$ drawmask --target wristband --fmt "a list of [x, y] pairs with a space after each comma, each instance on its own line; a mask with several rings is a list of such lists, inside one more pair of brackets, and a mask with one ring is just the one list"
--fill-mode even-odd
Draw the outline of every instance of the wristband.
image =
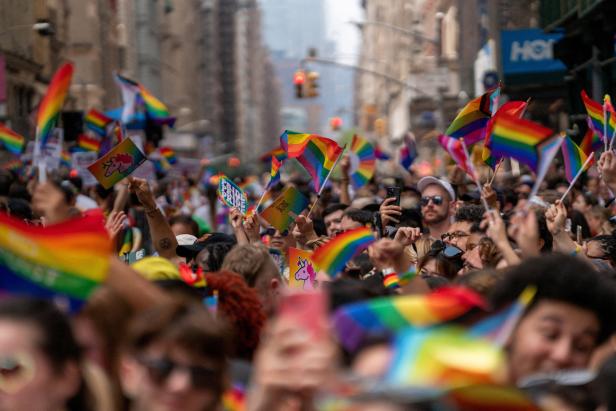
[[578, 254], [582, 251], [582, 247], [580, 245], [576, 244], [575, 250], [570, 253], [570, 255], [574, 256]]

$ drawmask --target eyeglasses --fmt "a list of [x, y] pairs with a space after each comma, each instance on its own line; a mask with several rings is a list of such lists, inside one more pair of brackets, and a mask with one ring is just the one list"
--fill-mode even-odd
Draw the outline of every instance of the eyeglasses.
[[195, 388], [214, 388], [220, 384], [220, 373], [212, 368], [196, 366], [181, 365], [167, 358], [149, 358], [141, 357], [138, 360], [147, 370], [149, 376], [155, 384], [160, 385], [164, 384], [174, 370], [180, 370], [189, 374], [191, 381], [191, 385]]
[[26, 384], [31, 381], [35, 374], [35, 366], [33, 358], [27, 354], [23, 353], [14, 355], [0, 356], [0, 391], [9, 393], [18, 391], [20, 389]]
[[428, 205], [431, 200], [434, 205], [441, 205], [443, 202], [443, 197], [439, 195], [434, 195], [436, 196], [425, 196], [421, 197], [420, 204], [424, 207]]
[[456, 232], [446, 233], [441, 236], [441, 239], [444, 241], [450, 240], [454, 240], [458, 238], [467, 237], [471, 235], [461, 231], [454, 231]]
[[442, 253], [446, 258], [451, 259], [459, 257], [465, 252], [458, 247], [448, 244], [447, 244], [440, 240], [436, 240], [432, 245], [430, 250], [434, 253]]

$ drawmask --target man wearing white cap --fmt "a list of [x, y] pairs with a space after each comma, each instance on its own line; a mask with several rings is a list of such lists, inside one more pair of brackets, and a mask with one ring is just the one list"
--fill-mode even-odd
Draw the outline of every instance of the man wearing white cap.
[[451, 217], [454, 212], [454, 203], [456, 199], [455, 193], [450, 183], [432, 176], [422, 177], [417, 186], [421, 194], [420, 204], [423, 218], [424, 226], [428, 228], [430, 237], [435, 240], [440, 239], [442, 235], [448, 232], [451, 224]]

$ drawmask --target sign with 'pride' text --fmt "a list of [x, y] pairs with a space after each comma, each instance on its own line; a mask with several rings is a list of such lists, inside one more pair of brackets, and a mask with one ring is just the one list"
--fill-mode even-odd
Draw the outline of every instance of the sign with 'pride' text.
[[218, 198], [227, 206], [233, 208], [237, 208], [241, 213], [245, 215], [248, 207], [248, 203], [246, 195], [242, 189], [225, 176], [220, 176], [218, 190], [217, 189]]

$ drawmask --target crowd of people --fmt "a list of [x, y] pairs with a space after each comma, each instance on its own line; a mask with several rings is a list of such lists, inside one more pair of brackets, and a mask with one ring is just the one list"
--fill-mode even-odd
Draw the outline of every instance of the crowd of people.
[[[563, 201], [559, 200], [568, 186], [556, 161], [535, 198], [528, 198], [535, 179], [529, 174], [515, 175], [505, 166], [480, 189], [456, 168], [446, 176], [418, 176], [411, 171], [402, 177], [378, 175], [357, 191], [350, 185], [348, 157], [340, 162], [340, 178], [333, 178], [318, 198], [302, 175], [284, 175], [282, 181], [268, 190], [273, 199], [286, 187], [293, 186], [317, 203], [311, 213], [303, 212], [284, 233], [273, 228], [254, 211], [244, 216], [238, 209], [225, 209], [216, 196], [215, 178], [204, 172], [149, 181], [129, 176], [112, 188], [85, 187], [78, 173], [51, 172], [46, 182], [38, 182], [35, 174], [0, 171], [0, 206], [5, 214], [31, 225], [46, 227], [92, 215], [100, 216], [115, 247], [106, 281], [90, 296], [80, 310], [69, 313], [53, 300], [13, 294], [0, 297], [0, 411], [120, 410], [147, 411], [282, 410], [338, 409], [343, 410], [474, 409], [437, 406], [442, 396], [426, 399], [387, 384], [397, 329], [365, 337], [353, 351], [339, 342], [341, 330], [332, 329], [331, 314], [349, 304], [410, 296], [424, 296], [457, 287], [474, 292], [489, 315], [515, 301], [528, 286], [536, 286], [536, 293], [501, 347], [506, 361], [493, 385], [519, 388], [539, 410], [616, 410], [616, 355], [616, 238], [613, 234], [616, 185], [616, 154], [606, 151]], [[377, 241], [347, 262], [344, 270], [333, 278], [320, 270], [306, 292], [290, 289], [289, 247], [313, 251], [345, 232], [361, 227], [370, 227]], [[256, 203], [267, 181], [253, 182], [248, 199]], [[392, 287], [383, 280], [393, 272], [400, 280]], [[448, 387], [447, 381], [425, 381], [432, 388]], [[399, 187], [399, 197], [387, 197], [389, 187]]]

